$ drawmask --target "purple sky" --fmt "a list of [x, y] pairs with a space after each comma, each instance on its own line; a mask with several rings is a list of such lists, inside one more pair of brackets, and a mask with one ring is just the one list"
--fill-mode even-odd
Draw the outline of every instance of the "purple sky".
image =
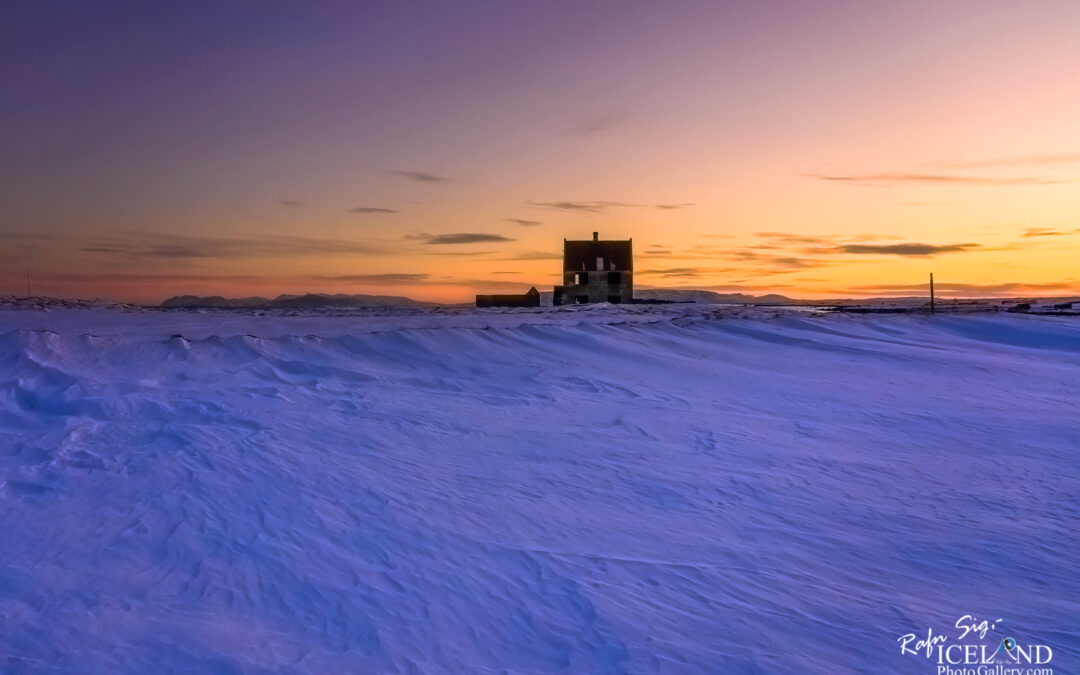
[[[587, 236], [595, 229], [654, 248], [656, 276], [638, 283], [828, 294], [921, 280], [928, 265], [963, 284], [1067, 291], [1080, 287], [1069, 263], [1077, 252], [1079, 126], [1080, 4], [1064, 2], [543, 2], [259, 3], [7, 2], [0, 11], [0, 233], [9, 244], [0, 256], [0, 293], [16, 292], [29, 266], [49, 293], [147, 299], [188, 291], [234, 293], [314, 290], [394, 293], [460, 299], [478, 290], [554, 283], [560, 239]], [[762, 231], [816, 239], [815, 248], [792, 245], [762, 249]], [[896, 241], [935, 247], [943, 257], [910, 256], [879, 246]], [[473, 244], [430, 245], [446, 234], [482, 234]], [[992, 253], [1011, 246], [1007, 270]], [[1062, 235], [1025, 237], [1033, 229]]]

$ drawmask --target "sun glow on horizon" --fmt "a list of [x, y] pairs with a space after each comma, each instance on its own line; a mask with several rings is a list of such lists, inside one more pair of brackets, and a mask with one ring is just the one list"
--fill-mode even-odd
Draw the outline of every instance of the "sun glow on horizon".
[[1003, 0], [913, 6], [908, 3], [774, 2], [708, 3], [675, 8], [637, 1], [606, 7], [508, 4], [469, 10], [433, 2], [422, 15], [400, 7], [336, 7], [308, 13], [265, 8], [257, 21], [243, 20], [223, 8], [195, 16], [177, 7], [103, 12], [30, 6], [11, 9], [10, 24], [20, 27], [0, 50], [2, 83], [21, 104], [3, 109], [5, 156], [0, 194], [0, 294], [23, 294], [29, 268], [35, 293], [155, 303], [173, 295], [267, 296], [312, 292], [393, 295], [440, 302], [467, 302], [477, 293], [548, 290], [558, 282], [562, 239], [601, 237], [634, 239], [635, 285], [819, 298], [921, 294], [932, 271], [944, 296], [1080, 295], [1080, 155], [1078, 3], [1047, 2], [1037, 11]]

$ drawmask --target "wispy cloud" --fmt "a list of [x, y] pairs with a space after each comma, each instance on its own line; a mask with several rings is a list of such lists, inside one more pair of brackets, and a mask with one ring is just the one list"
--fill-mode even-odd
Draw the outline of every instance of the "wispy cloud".
[[120, 247], [96, 245], [87, 246], [81, 247], [77, 250], [84, 252], [93, 253], [127, 253], [128, 251]]
[[647, 276], [656, 276], [668, 278], [694, 278], [724, 273], [732, 271], [728, 268], [690, 267], [679, 267], [677, 268], [668, 268], [646, 269], [637, 272], [638, 275]]
[[1026, 228], [1021, 236], [1026, 238], [1052, 236], [1067, 236], [1080, 233], [1080, 228], [1073, 230], [1054, 230], [1046, 228]]
[[157, 292], [174, 292], [177, 288], [199, 286], [213, 292], [213, 287], [229, 288], [238, 284], [275, 289], [316, 285], [325, 288], [329, 287], [353, 293], [349, 287], [364, 286], [444, 286], [471, 287], [504, 285], [508, 288], [521, 286], [523, 282], [514, 282], [506, 280], [484, 280], [447, 278], [435, 278], [425, 273], [392, 273], [325, 275], [315, 274], [283, 275], [148, 274], [138, 273], [44, 273], [35, 276], [41, 282], [93, 285], [98, 284], [118, 288], [137, 289], [156, 288]]
[[403, 178], [413, 181], [429, 183], [442, 182], [449, 182], [448, 178], [427, 172], [407, 170], [391, 170], [391, 173]]
[[781, 289], [792, 288], [793, 286], [786, 284], [748, 285], [742, 281], [736, 281], [718, 284], [704, 284], [689, 282], [676, 285], [655, 286], [641, 284], [638, 288], [647, 289], [666, 290], [664, 289], [711, 291], [723, 293], [748, 293], [757, 295]]
[[607, 206], [611, 204], [607, 202], [582, 202], [568, 201], [534, 202], [526, 202], [529, 206], [559, 210], [570, 211], [575, 211], [595, 213], [602, 211]]
[[524, 227], [531, 227], [541, 225], [542, 221], [535, 220], [531, 220], [516, 218], [506, 218], [505, 221]]
[[[773, 245], [769, 244], [738, 247], [699, 244], [683, 250], [660, 249], [647, 249], [640, 257], [645, 259], [730, 261], [740, 265], [740, 270], [752, 276], [761, 276], [787, 273], [795, 270], [836, 264], [835, 261], [793, 254], [798, 253], [812, 256], [821, 253], [836, 252], [830, 248], [825, 250], [824, 245], [829, 240], [815, 237], [798, 237], [794, 236], [793, 246]], [[806, 243], [814, 243], [814, 247], [807, 247]], [[765, 233], [772, 235], [779, 233]]]
[[824, 261], [799, 258], [795, 257], [787, 257], [777, 256], [769, 259], [769, 262], [773, 265], [784, 270], [801, 269], [824, 266]]
[[815, 173], [803, 174], [810, 178], [826, 181], [865, 186], [882, 186], [910, 184], [992, 186], [1045, 185], [1073, 182], [1067, 179], [1035, 177], [996, 177], [926, 173], [885, 172], [868, 174], [827, 174]]
[[830, 241], [829, 237], [819, 236], [814, 236], [797, 234], [780, 232], [764, 231], [755, 233], [755, 236], [768, 239], [777, 242], [785, 244], [819, 244], [826, 243]]
[[863, 242], [889, 240], [901, 240], [903, 237], [892, 235], [868, 233], [852, 235], [845, 236], [845, 239], [852, 242]]
[[351, 282], [375, 285], [405, 285], [416, 284], [426, 281], [431, 275], [424, 273], [384, 273], [380, 274], [328, 275], [311, 275], [310, 279], [316, 281]]
[[138, 285], [163, 282], [170, 283], [201, 282], [243, 282], [258, 281], [268, 278], [255, 275], [208, 275], [186, 274], [154, 274], [132, 273], [40, 273], [35, 276], [39, 279], [57, 282], [80, 283], [102, 283]]
[[298, 207], [305, 206], [304, 202], [288, 199], [279, 199], [279, 204], [283, 206], [292, 207]]
[[360, 214], [390, 214], [397, 213], [397, 210], [393, 209], [377, 207], [354, 207], [348, 211], [349, 213]]
[[444, 277], [435, 277], [426, 273], [392, 273], [325, 275], [315, 274], [279, 275], [152, 274], [134, 273], [43, 273], [35, 277], [42, 281], [87, 284], [106, 284], [118, 286], [137, 287], [149, 285], [208, 285], [233, 286], [239, 283], [252, 284], [272, 288], [315, 284], [334, 287], [353, 285], [372, 286], [435, 286], [520, 288], [524, 291], [534, 284], [540, 289], [543, 285], [505, 279], [483, 279]]
[[448, 281], [446, 285], [461, 286], [475, 288], [479, 290], [492, 289], [515, 289], [521, 292], [527, 291], [530, 287], [534, 286], [541, 290], [545, 285], [541, 283], [532, 283], [525, 281], [519, 281], [503, 279], [461, 279]]
[[704, 260], [758, 258], [760, 254], [742, 249], [735, 249], [725, 246], [693, 245], [687, 249], [647, 249], [636, 257], [647, 258], [698, 259]]
[[694, 203], [651, 204], [623, 202], [617, 201], [574, 201], [566, 200], [564, 201], [528, 201], [525, 205], [532, 207], [566, 211], [589, 213], [600, 213], [612, 208], [652, 208], [664, 210], [671, 210], [692, 207]]
[[6, 264], [18, 267], [23, 267], [26, 261], [37, 257], [40, 252], [54, 250], [56, 241], [55, 237], [47, 235], [10, 232], [0, 232], [0, 242], [4, 242], [0, 247], [0, 260]]
[[600, 134], [626, 124], [631, 118], [629, 114], [613, 113], [607, 113], [588, 116], [582, 118], [573, 123], [570, 128], [570, 134], [578, 136], [588, 136]]
[[764, 277], [787, 274], [806, 269], [829, 266], [835, 262], [813, 258], [803, 258], [791, 256], [766, 256], [751, 252], [741, 252], [737, 251], [725, 256], [677, 256], [671, 259], [730, 260], [736, 267], [692, 266], [660, 268], [651, 268], [640, 270], [636, 273], [643, 276], [684, 277], [692, 278], [723, 275], [735, 273], [748, 278]]
[[[935, 290], [940, 292], [957, 293], [981, 293], [988, 294], [1033, 292], [1051, 290], [1060, 290], [1065, 291], [1079, 287], [1079, 282], [1066, 280], [1055, 282], [1044, 282], [1030, 283], [1016, 282], [985, 284], [963, 283], [955, 283], [939, 280], [935, 284]], [[874, 284], [853, 287], [849, 290], [857, 292], [886, 293], [911, 292], [918, 292], [922, 294], [928, 294], [928, 284]]]
[[944, 168], [960, 168], [958, 169], [1030, 166], [1054, 165], [1080, 162], [1080, 153], [1068, 152], [1060, 153], [1034, 154], [976, 160], [941, 160], [927, 163], [924, 165]]
[[[880, 243], [884, 241], [897, 240], [897, 236], [869, 233], [850, 235], [807, 235], [779, 232], [757, 232], [756, 236], [766, 239], [769, 243], [762, 245], [753, 245], [730, 251], [729, 256], [748, 260], [767, 257], [759, 251], [773, 251], [784, 249], [801, 255], [824, 256], [849, 254], [860, 255], [887, 255], [921, 257], [975, 250], [989, 250], [976, 243], [963, 243], [942, 245], [906, 242], [902, 243]], [[774, 262], [783, 262], [786, 258], [769, 254]], [[825, 264], [824, 260], [817, 263]]]
[[498, 258], [497, 260], [504, 261], [520, 261], [543, 260], [562, 260], [562, 255], [554, 252], [538, 251], [523, 251], [511, 255], [507, 257]]
[[79, 248], [84, 252], [105, 255], [120, 255], [138, 258], [194, 259], [207, 258], [223, 259], [262, 256], [272, 257], [279, 256], [351, 254], [383, 254], [386, 250], [361, 242], [340, 239], [287, 236], [269, 236], [254, 238], [221, 238], [129, 232], [105, 235]]
[[915, 243], [905, 243], [901, 244], [885, 244], [881, 245], [865, 244], [850, 244], [837, 247], [837, 252], [853, 254], [888, 255], [916, 257], [928, 257], [945, 253], [952, 253], [968, 251], [975, 248], [979, 248], [980, 244], [972, 243], [938, 245]]
[[499, 234], [479, 233], [459, 233], [437, 234], [435, 235], [422, 233], [406, 235], [405, 238], [417, 240], [421, 241], [425, 244], [434, 245], [448, 245], [482, 243], [491, 242], [511, 242], [516, 240]]
[[47, 241], [52, 239], [53, 237], [42, 234], [22, 233], [0, 232], [0, 239], [6, 240], [29, 241]]

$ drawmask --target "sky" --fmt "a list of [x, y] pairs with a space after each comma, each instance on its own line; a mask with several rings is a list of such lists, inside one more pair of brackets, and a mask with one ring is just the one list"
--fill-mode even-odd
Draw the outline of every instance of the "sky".
[[1080, 4], [1074, 0], [796, 1], [479, 0], [374, 2], [136, 2], [15, 0], [0, 4], [0, 294], [25, 294], [28, 269], [34, 294], [154, 303], [174, 295], [275, 296], [280, 293], [369, 293], [448, 302], [468, 301], [474, 293], [547, 290], [560, 281], [562, 239], [634, 239], [636, 287], [689, 288], [811, 298], [925, 294], [930, 271], [945, 296], [1080, 294]]

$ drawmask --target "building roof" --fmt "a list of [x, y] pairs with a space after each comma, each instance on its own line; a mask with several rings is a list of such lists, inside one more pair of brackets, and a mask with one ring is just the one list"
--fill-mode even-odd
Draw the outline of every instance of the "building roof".
[[582, 241], [564, 240], [564, 271], [596, 270], [596, 259], [602, 257], [604, 260], [604, 270], [616, 270], [633, 271], [632, 240], [601, 240], [595, 239]]

